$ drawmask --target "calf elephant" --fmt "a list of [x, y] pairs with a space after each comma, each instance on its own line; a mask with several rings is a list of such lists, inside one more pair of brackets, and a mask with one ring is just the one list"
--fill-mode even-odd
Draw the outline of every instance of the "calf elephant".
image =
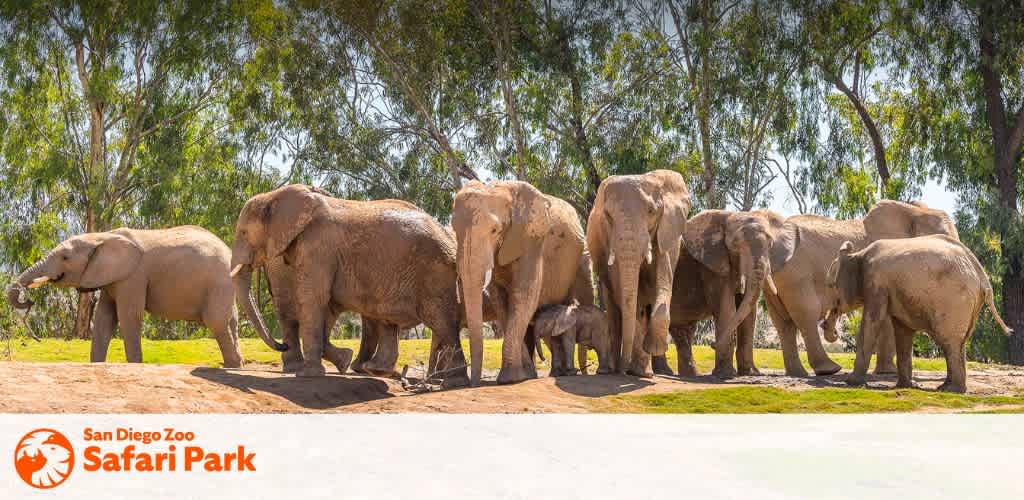
[[[873, 207], [864, 219], [842, 221], [815, 215], [800, 215], [787, 218], [785, 223], [798, 233], [799, 243], [791, 260], [782, 267], [773, 267], [773, 277], [778, 293], [764, 289], [766, 307], [781, 340], [786, 374], [792, 376], [807, 376], [799, 358], [796, 336], [797, 329], [802, 335], [809, 362], [817, 375], [835, 374], [841, 367], [832, 361], [824, 351], [819, 333], [819, 325], [832, 299], [825, 283], [827, 267], [844, 241], [850, 241], [855, 250], [863, 248], [876, 238], [903, 238], [943, 233], [957, 239], [956, 229], [946, 212], [926, 207], [921, 203], [907, 203], [885, 200]], [[876, 373], [893, 372], [892, 359], [894, 346], [881, 348]], [[826, 332], [833, 328], [836, 318], [832, 318], [830, 324], [823, 326]]]
[[596, 306], [570, 306], [554, 305], [539, 309], [534, 319], [533, 331], [538, 340], [543, 339], [552, 353], [551, 376], [575, 374], [576, 369], [573, 365], [573, 351], [577, 354], [580, 371], [586, 375], [588, 350], [594, 348], [598, 357], [598, 374], [611, 373], [610, 341], [604, 312]]
[[[458, 340], [459, 320], [455, 283], [455, 246], [446, 230], [426, 213], [405, 202], [390, 200], [364, 202], [337, 199], [318, 189], [302, 185], [290, 185], [252, 197], [244, 206], [237, 222], [232, 257], [232, 271], [240, 305], [266, 342], [273, 347], [282, 347], [271, 338], [252, 300], [251, 289], [252, 269], [265, 265], [270, 259], [281, 258], [290, 266], [296, 292], [294, 303], [303, 362], [297, 372], [299, 376], [323, 376], [324, 334], [333, 316], [343, 311], [353, 311], [384, 325], [407, 328], [423, 323], [433, 331], [428, 371], [443, 374], [447, 385], [465, 384], [466, 380], [464, 357]], [[437, 353], [449, 348], [455, 355], [445, 356], [439, 367]], [[388, 362], [395, 354], [385, 353]]]
[[[706, 210], [687, 221], [683, 248], [676, 267], [673, 287], [670, 331], [678, 353], [678, 369], [681, 376], [693, 376], [697, 374], [691, 351], [692, 335], [697, 322], [710, 317], [715, 319], [716, 357], [713, 375], [722, 378], [731, 378], [738, 373], [732, 362], [734, 351], [741, 376], [759, 373], [753, 363], [753, 339], [757, 300], [763, 287], [775, 290], [770, 270], [781, 267], [792, 257], [798, 243], [798, 233], [790, 227], [785, 227], [782, 216], [766, 210], [751, 212], [730, 212], [722, 210]], [[654, 364], [655, 373], [672, 374], [663, 357], [655, 357]]]
[[242, 359], [238, 344], [234, 296], [229, 271], [230, 249], [212, 233], [193, 225], [157, 230], [143, 230], [123, 228], [108, 232], [82, 234], [64, 241], [18, 277], [8, 290], [8, 298], [14, 307], [24, 309], [32, 306], [32, 301], [19, 301], [20, 287], [34, 288], [49, 283], [62, 287], [76, 288], [81, 291], [100, 290], [100, 296], [94, 317], [90, 358], [92, 362], [105, 362], [113, 330], [119, 325], [128, 362], [142, 362], [141, 331], [144, 311], [163, 319], [201, 322], [210, 329], [219, 345], [225, 367], [240, 367]]
[[525, 349], [529, 323], [538, 307], [551, 304], [569, 305], [575, 300], [584, 305], [593, 304], [593, 287], [581, 224], [575, 210], [565, 201], [544, 194], [528, 183], [516, 181], [501, 181], [487, 184], [472, 180], [456, 194], [453, 207], [452, 224], [457, 240], [458, 279], [470, 336], [472, 374], [470, 383], [477, 386], [481, 376], [483, 353], [483, 337], [482, 330], [484, 291], [493, 285], [492, 303], [503, 333], [501, 368], [497, 379], [498, 383], [512, 383], [537, 376], [531, 349]]
[[641, 175], [611, 176], [601, 183], [588, 221], [587, 241], [594, 268], [601, 284], [615, 360], [615, 371], [651, 377], [650, 355], [663, 355], [667, 349], [673, 279], [690, 205], [689, 193], [681, 174], [666, 170], [657, 170]]
[[836, 297], [827, 314], [828, 318], [864, 305], [864, 313], [858, 337], [855, 367], [847, 381], [852, 385], [862, 385], [875, 341], [883, 335], [894, 336], [897, 349], [898, 387], [912, 387], [912, 336], [915, 331], [927, 331], [944, 352], [947, 365], [947, 378], [938, 390], [964, 393], [966, 389], [966, 368], [965, 345], [972, 332], [981, 309], [986, 305], [996, 321], [1007, 334], [1012, 333], [999, 315], [993, 301], [993, 291], [986, 273], [974, 255], [956, 239], [945, 234], [905, 239], [876, 241], [858, 252], [850, 241], [843, 244], [828, 271], [828, 285]]

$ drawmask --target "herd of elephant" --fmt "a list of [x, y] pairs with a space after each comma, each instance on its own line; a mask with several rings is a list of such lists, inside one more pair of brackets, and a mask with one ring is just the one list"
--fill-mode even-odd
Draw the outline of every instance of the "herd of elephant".
[[[358, 201], [339, 199], [311, 186], [289, 185], [250, 198], [240, 212], [231, 249], [210, 232], [192, 225], [158, 230], [120, 229], [71, 237], [17, 277], [8, 289], [8, 300], [18, 309], [31, 307], [24, 290], [45, 284], [101, 291], [93, 323], [91, 361], [104, 361], [112, 334], [119, 325], [128, 362], [142, 362], [140, 333], [144, 310], [160, 318], [201, 322], [214, 333], [227, 368], [241, 366], [235, 301], [266, 344], [281, 353], [283, 370], [303, 376], [323, 376], [325, 358], [341, 372], [393, 375], [398, 356], [398, 331], [421, 324], [432, 330], [428, 372], [448, 386], [478, 385], [483, 371], [483, 322], [492, 321], [504, 335], [497, 383], [513, 383], [537, 376], [534, 358], [542, 338], [550, 347], [552, 375], [575, 374], [574, 347], [585, 374], [587, 349], [598, 351], [598, 373], [673, 374], [664, 357], [671, 337], [678, 354], [678, 375], [697, 376], [691, 348], [696, 323], [711, 318], [715, 327], [715, 376], [722, 378], [758, 373], [752, 356], [756, 305], [761, 294], [780, 338], [787, 376], [807, 376], [798, 354], [797, 331], [801, 333], [810, 366], [818, 376], [840, 371], [824, 350], [820, 336], [834, 342], [839, 315], [864, 306], [852, 383], [863, 383], [870, 357], [877, 351], [876, 372], [897, 373], [899, 386], [910, 386], [911, 336], [926, 330], [945, 352], [949, 371], [942, 390], [966, 390], [964, 346], [985, 303], [1007, 332], [992, 303], [991, 285], [975, 256], [961, 244], [949, 214], [918, 203], [880, 201], [863, 219], [839, 220], [812, 214], [785, 218], [768, 210], [741, 212], [707, 209], [690, 218], [691, 198], [681, 174], [659, 169], [642, 175], [610, 176], [600, 184], [585, 231], [574, 207], [521, 181], [469, 182], [455, 195], [450, 228], [417, 207], [401, 200]], [[348, 311], [362, 315], [362, 336], [358, 353], [330, 344], [329, 334], [339, 313]], [[251, 294], [253, 273], [260, 268], [267, 279], [283, 341], [272, 338]], [[469, 330], [470, 360], [467, 364], [459, 339], [463, 326]], [[595, 288], [604, 310], [596, 306]]]

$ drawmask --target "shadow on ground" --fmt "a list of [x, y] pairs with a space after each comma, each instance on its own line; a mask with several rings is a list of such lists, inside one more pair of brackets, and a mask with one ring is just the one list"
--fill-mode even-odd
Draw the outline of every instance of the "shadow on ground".
[[256, 391], [277, 395], [307, 409], [322, 410], [375, 400], [393, 397], [386, 382], [373, 377], [328, 375], [322, 377], [302, 378], [289, 375], [266, 377], [266, 372], [252, 372], [265, 374], [261, 376], [249, 374], [244, 370], [227, 370], [214, 368], [200, 367], [191, 371], [191, 375], [216, 383], [231, 387], [245, 393], [252, 394]]
[[648, 379], [624, 375], [578, 375], [556, 377], [555, 386], [564, 391], [578, 396], [589, 397], [601, 397], [628, 393], [651, 385], [655, 382]]

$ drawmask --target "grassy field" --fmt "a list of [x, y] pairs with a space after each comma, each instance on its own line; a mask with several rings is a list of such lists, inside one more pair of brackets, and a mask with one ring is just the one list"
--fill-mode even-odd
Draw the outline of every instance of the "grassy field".
[[[216, 367], [221, 365], [220, 352], [214, 339], [176, 340], [153, 340], [143, 339], [143, 358], [146, 363], [200, 365]], [[44, 339], [40, 342], [24, 339], [12, 341], [13, 360], [22, 361], [52, 362], [59, 361], [88, 362], [90, 346], [89, 341], [79, 340]], [[405, 364], [413, 366], [427, 361], [430, 344], [430, 340], [402, 340], [400, 346], [399, 367]], [[279, 363], [279, 354], [266, 347], [259, 339], [245, 338], [240, 340], [243, 359], [260, 363]], [[755, 349], [755, 364], [761, 368], [784, 369], [781, 350], [772, 349]], [[485, 340], [485, 369], [497, 369], [500, 365], [501, 340]], [[705, 373], [710, 371], [714, 364], [714, 350], [706, 346], [695, 346], [694, 353], [699, 370]], [[944, 359], [914, 358], [914, 368], [920, 370], [945, 371]], [[114, 339], [110, 345], [108, 360], [112, 362], [124, 361], [124, 349], [120, 339]], [[845, 369], [853, 369], [854, 353], [833, 353], [829, 356]], [[358, 350], [358, 340], [334, 340], [335, 345]], [[676, 357], [674, 348], [669, 347], [668, 362], [675, 369]], [[468, 341], [463, 339], [463, 347], [467, 356], [469, 351]], [[590, 355], [596, 362], [596, 356], [592, 350]], [[802, 352], [801, 356], [806, 366], [806, 357]]]
[[595, 411], [621, 413], [665, 413], [669, 414], [736, 413], [862, 413], [911, 412], [929, 409], [946, 409], [988, 412], [1024, 412], [1024, 393], [1014, 396], [981, 396], [944, 393], [914, 389], [880, 390], [847, 388], [820, 388], [812, 390], [789, 391], [773, 387], [735, 387], [729, 388], [687, 391], [636, 396], [618, 396], [595, 402]]

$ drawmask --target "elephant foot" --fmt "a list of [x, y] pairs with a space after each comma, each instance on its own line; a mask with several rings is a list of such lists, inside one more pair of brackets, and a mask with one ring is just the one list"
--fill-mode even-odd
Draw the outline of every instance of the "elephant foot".
[[733, 366], [729, 365], [725, 365], [714, 368], [712, 375], [719, 379], [724, 380], [735, 378], [737, 375], [737, 371]]
[[242, 362], [240, 359], [236, 360], [232, 359], [233, 360], [225, 360], [222, 367], [229, 369], [236, 369], [242, 367]]
[[345, 374], [347, 371], [351, 362], [353, 355], [352, 349], [346, 348], [339, 348], [328, 360], [335, 366], [340, 374]]
[[657, 356], [652, 358], [652, 369], [655, 374], [660, 375], [665, 375], [670, 376], [674, 375], [673, 371], [672, 371], [667, 362], [666, 358], [663, 356]]
[[919, 387], [911, 381], [898, 380], [894, 388], [901, 389], [919, 389]]
[[596, 369], [596, 374], [597, 374], [601, 375], [614, 373], [614, 370], [608, 367], [598, 367], [597, 371]]
[[441, 384], [442, 389], [450, 389], [466, 387], [470, 386], [470, 379], [463, 369], [460, 371], [453, 371], [443, 377]]
[[864, 375], [859, 375], [851, 374], [846, 378], [845, 383], [850, 386], [859, 387], [866, 386], [866, 381]]
[[631, 370], [627, 370], [626, 374], [632, 376], [643, 378], [653, 378], [654, 374], [653, 372], [645, 369], [633, 368], [629, 369]]
[[699, 372], [696, 368], [696, 366], [691, 363], [687, 364], [680, 363], [677, 365], [678, 373], [678, 377], [689, 377], [691, 378], [699, 376]]
[[297, 371], [296, 375], [299, 377], [321, 377], [325, 375], [326, 371], [322, 364], [321, 364], [318, 359], [316, 363], [304, 363], [302, 367]]
[[820, 363], [814, 367], [814, 371], [817, 376], [823, 376], [832, 375], [839, 372], [841, 370], [841, 366], [829, 359], [829, 360]]
[[883, 362], [881, 363], [877, 363], [873, 373], [877, 375], [889, 375], [897, 373], [897, 368], [895, 364], [890, 362], [887, 363]]
[[758, 376], [762, 374], [757, 368], [752, 366], [748, 367], [744, 366], [738, 369], [738, 376]]
[[357, 360], [351, 364], [350, 367], [353, 372], [363, 374], [369, 374], [365, 367], [368, 361], [364, 360]]
[[798, 368], [787, 368], [785, 372], [786, 376], [792, 377], [805, 378], [809, 376], [808, 372], [801, 366], [796, 367]]
[[943, 392], [957, 393], [962, 394], [966, 393], [966, 388], [962, 385], [952, 383], [947, 381], [940, 385], [937, 389], [938, 391]]
[[282, 373], [296, 373], [302, 368], [304, 363], [302, 359], [284, 361], [282, 367]]
[[509, 366], [503, 366], [500, 370], [497, 379], [497, 384], [511, 384], [520, 382], [532, 378], [536, 378], [536, 371], [527, 368], [529, 367], [508, 365]]
[[396, 373], [393, 366], [376, 365], [372, 360], [363, 365], [366, 374], [379, 377], [393, 377]]

